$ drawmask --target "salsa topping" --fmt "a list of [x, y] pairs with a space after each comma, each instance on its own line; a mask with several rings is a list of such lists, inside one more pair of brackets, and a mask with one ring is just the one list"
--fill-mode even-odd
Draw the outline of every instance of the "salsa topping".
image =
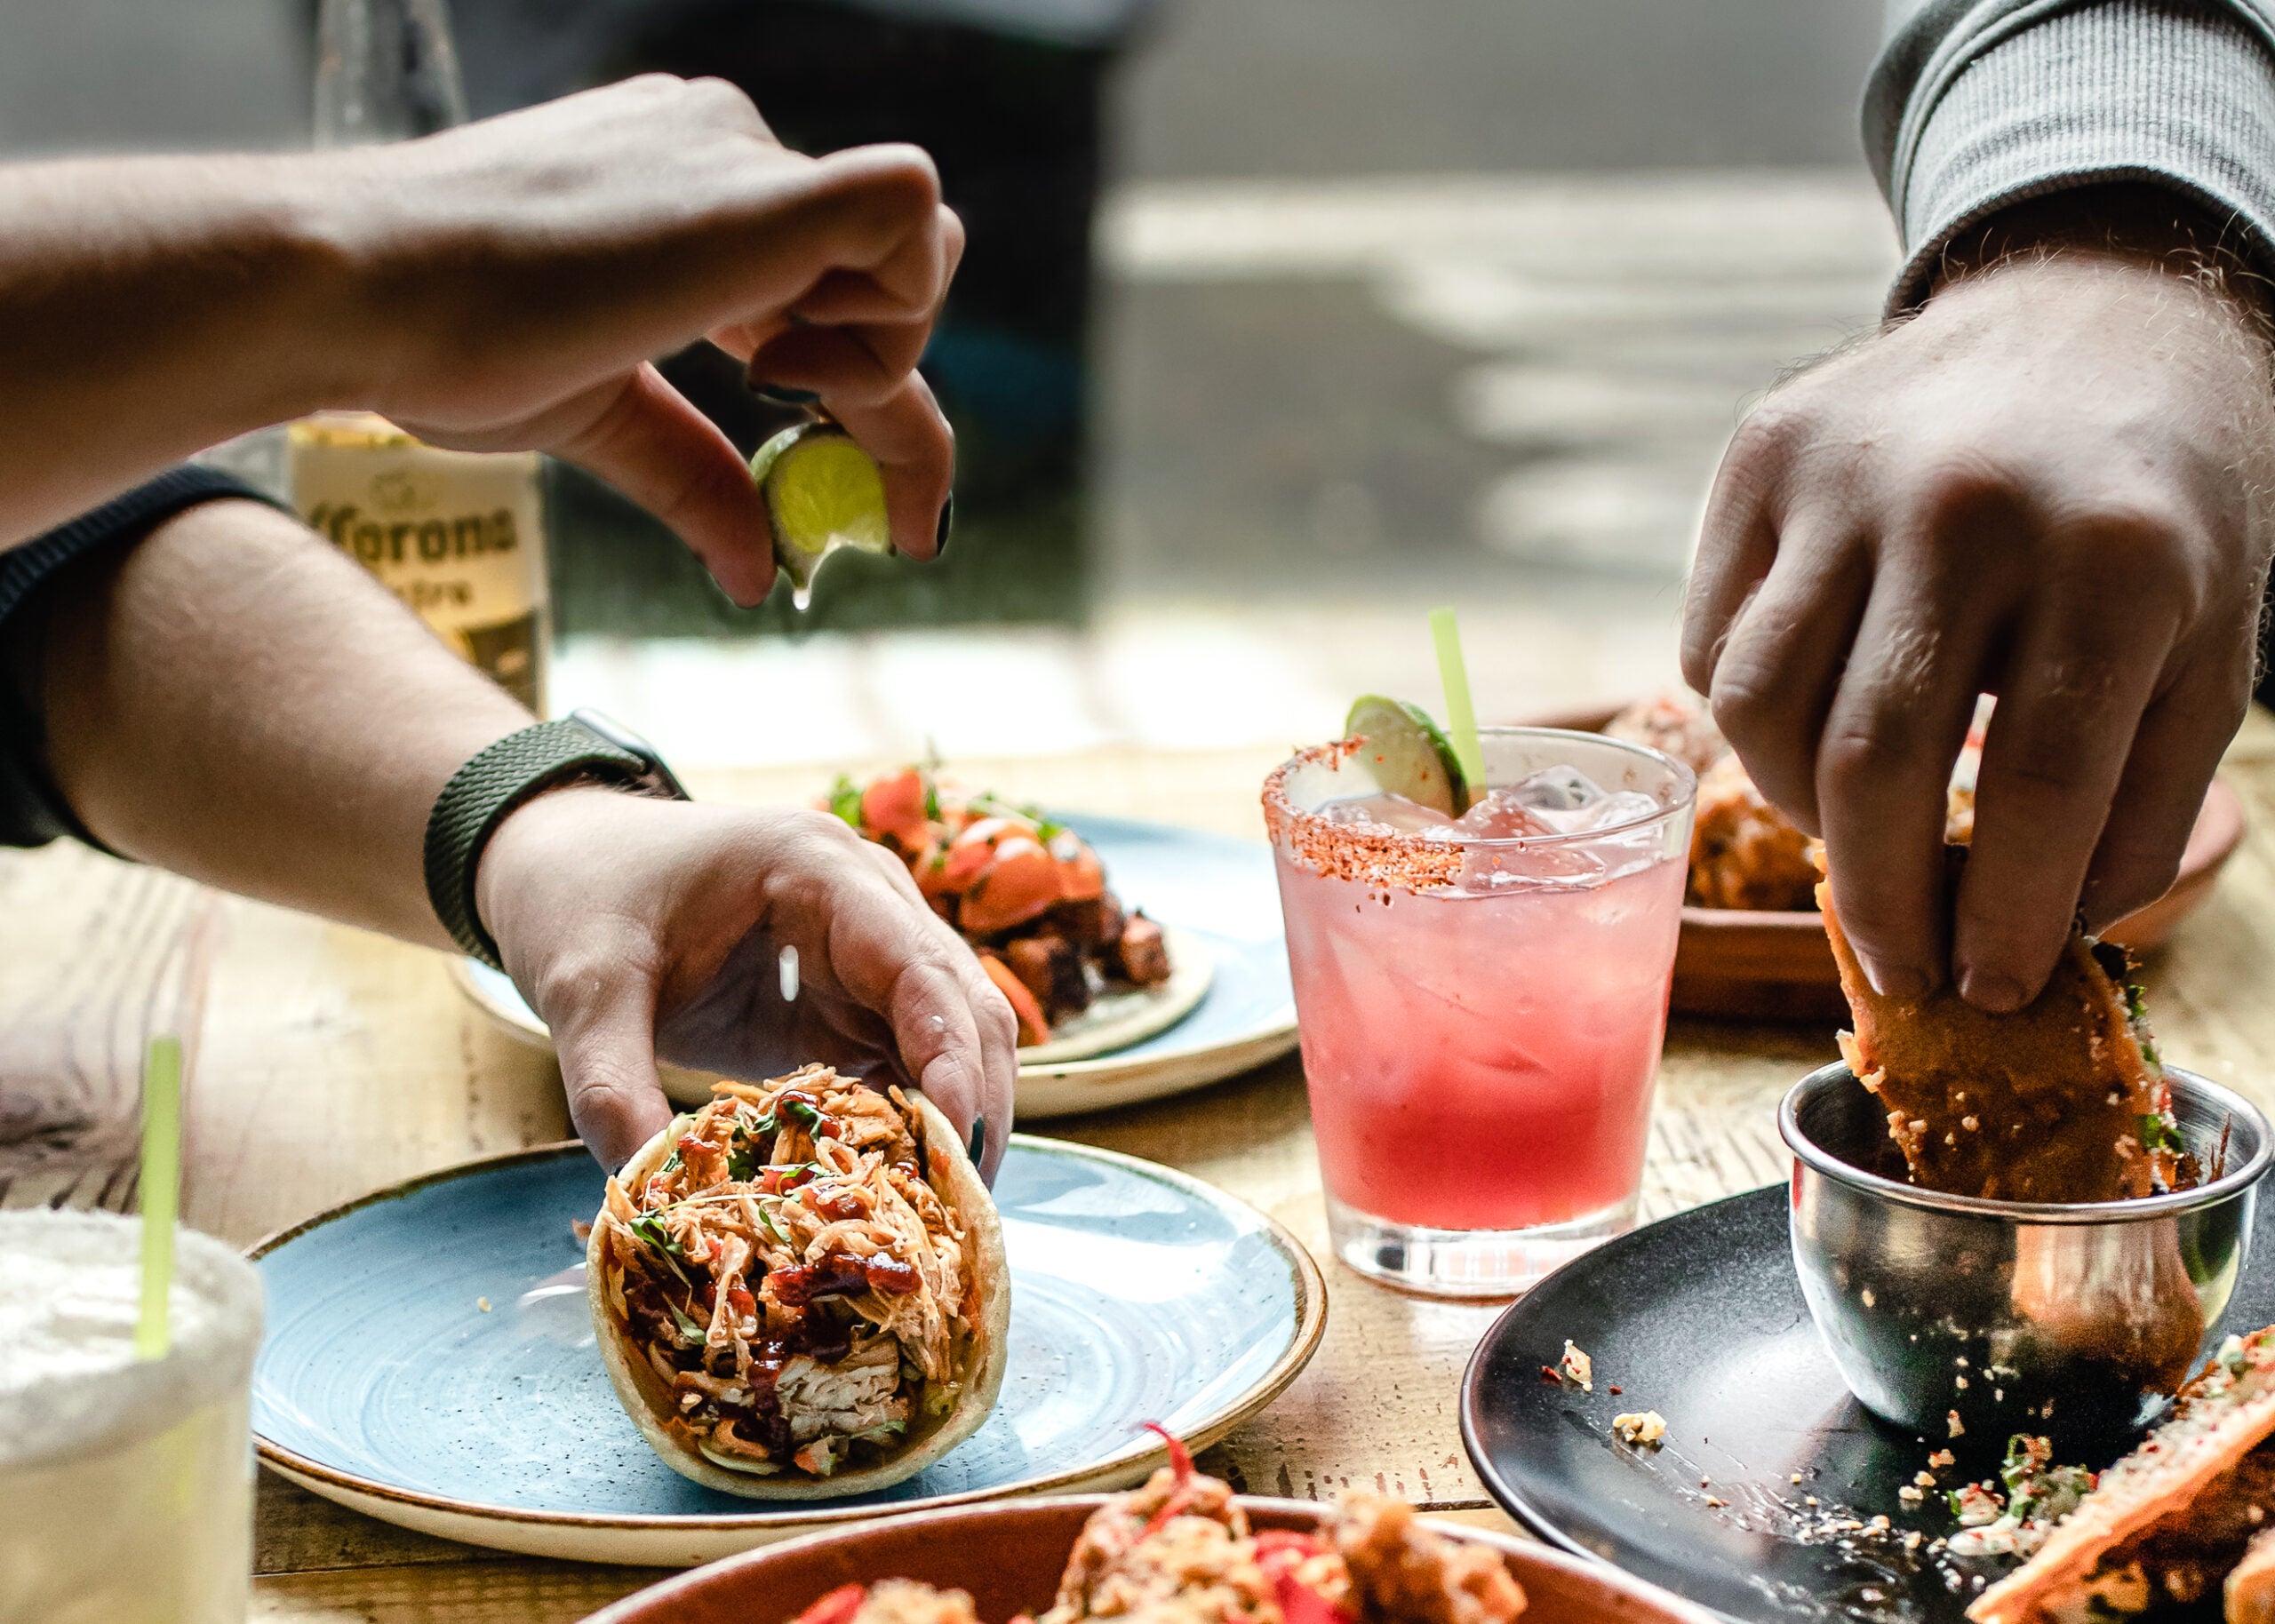
[[1141, 912], [1128, 912], [1106, 883], [1102, 864], [1082, 837], [1031, 806], [1017, 805], [988, 793], [963, 797], [945, 788], [929, 767], [910, 767], [862, 786], [841, 776], [826, 807], [862, 835], [901, 858], [929, 904], [977, 951], [990, 978], [1013, 1007], [1023, 1047], [1048, 1041], [1053, 1027], [1083, 1012], [1110, 985], [1152, 987], [1169, 980], [1170, 967], [1161, 927]]

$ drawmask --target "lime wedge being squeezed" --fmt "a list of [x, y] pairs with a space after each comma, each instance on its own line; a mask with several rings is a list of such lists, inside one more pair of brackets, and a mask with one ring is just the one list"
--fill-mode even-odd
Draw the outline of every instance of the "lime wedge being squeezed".
[[1450, 816], [1460, 816], [1471, 805], [1471, 789], [1450, 742], [1425, 711], [1413, 704], [1378, 696], [1364, 696], [1355, 701], [1345, 720], [1345, 736], [1365, 741], [1361, 754], [1382, 790]]
[[775, 560], [792, 585], [794, 602], [802, 610], [810, 598], [812, 582], [825, 559], [842, 548], [882, 554], [891, 550], [884, 490], [877, 463], [835, 423], [818, 421], [793, 426], [766, 442], [753, 457], [751, 468], [768, 513]]

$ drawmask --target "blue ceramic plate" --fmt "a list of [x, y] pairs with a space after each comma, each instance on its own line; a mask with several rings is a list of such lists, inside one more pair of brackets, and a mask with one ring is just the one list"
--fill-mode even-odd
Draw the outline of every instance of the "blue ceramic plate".
[[907, 1484], [842, 1501], [758, 1502], [721, 1494], [677, 1477], [653, 1454], [619, 1405], [593, 1341], [583, 1283], [583, 1247], [571, 1228], [599, 1209], [603, 1175], [579, 1146], [548, 1147], [470, 1164], [395, 1187], [326, 1214], [254, 1248], [268, 1292], [268, 1328], [253, 1379], [253, 1428], [262, 1460], [313, 1491], [386, 1520], [460, 1540], [539, 1555], [610, 1562], [682, 1565], [866, 1516], [1023, 1493], [1092, 1491], [1138, 1481], [1164, 1458], [1141, 1421], [1160, 1421], [1199, 1448], [1264, 1406], [1290, 1381], [1314, 1351], [1326, 1318], [1323, 1281], [1298, 1242], [1263, 1214], [1195, 1180], [1140, 1160], [1074, 1145], [1015, 1136], [995, 1187], [1014, 1282], [1010, 1365], [999, 1406], [978, 1435]]
[[[1192, 830], [1104, 816], [1068, 814], [1066, 820], [1097, 849], [1117, 896], [1175, 931], [1177, 942], [1197, 942], [1210, 959], [1213, 975], [1190, 1011], [1164, 1029], [1103, 1056], [1022, 1063], [1016, 1100], [1019, 1116], [1034, 1120], [1124, 1105], [1202, 1087], [1278, 1058], [1297, 1045], [1296, 1018], [1271, 851], [1267, 844]], [[519, 1038], [549, 1045], [548, 1032], [506, 976], [470, 959], [454, 964], [457, 984], [479, 1008]], [[707, 1078], [672, 1091], [692, 1101], [708, 1098]]]

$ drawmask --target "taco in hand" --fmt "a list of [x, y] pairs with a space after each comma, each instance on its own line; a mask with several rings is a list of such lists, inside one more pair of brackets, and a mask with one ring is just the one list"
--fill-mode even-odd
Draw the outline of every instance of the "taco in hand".
[[996, 1402], [1006, 1363], [1010, 1278], [996, 1210], [948, 1122], [927, 1100], [863, 1086], [817, 1064], [766, 1083], [718, 1082], [712, 1103], [677, 1119], [611, 1178], [588, 1243], [588, 1294], [597, 1339], [620, 1400], [665, 1462], [705, 1485], [753, 1499], [812, 1499], [862, 1493], [908, 1478], [976, 1431]]

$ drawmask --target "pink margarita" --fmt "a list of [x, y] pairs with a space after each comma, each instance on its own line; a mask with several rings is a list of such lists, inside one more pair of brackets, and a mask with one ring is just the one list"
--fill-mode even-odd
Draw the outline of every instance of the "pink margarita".
[[1459, 820], [1381, 793], [1360, 752], [1345, 744], [1305, 752], [1276, 771], [1265, 787], [1316, 1140], [1337, 1253], [1356, 1269], [1421, 1289], [1465, 1295], [1508, 1294], [1632, 1221], [1667, 1006], [1684, 882], [1694, 782], [1688, 769], [1654, 752], [1595, 736], [1543, 729], [1486, 729], [1482, 739], [1491, 793]]

